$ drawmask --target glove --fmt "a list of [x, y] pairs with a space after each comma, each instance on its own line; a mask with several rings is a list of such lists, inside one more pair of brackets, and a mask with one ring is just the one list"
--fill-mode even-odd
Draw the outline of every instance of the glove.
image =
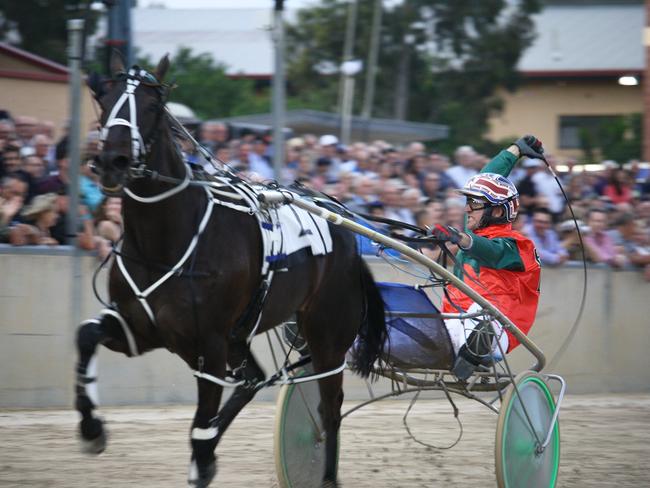
[[451, 226], [444, 226], [437, 223], [431, 230], [432, 237], [439, 242], [450, 242], [453, 244], [459, 245], [460, 241], [464, 234]]
[[526, 157], [534, 159], [540, 159], [544, 160], [544, 149], [541, 141], [534, 136], [530, 135], [526, 135], [513, 143], [515, 145], [519, 148], [521, 157], [525, 156]]

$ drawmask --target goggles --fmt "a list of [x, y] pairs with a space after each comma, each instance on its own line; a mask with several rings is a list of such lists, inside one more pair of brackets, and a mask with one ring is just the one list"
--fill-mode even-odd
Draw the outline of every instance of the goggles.
[[477, 199], [471, 197], [467, 197], [466, 200], [466, 205], [469, 206], [472, 211], [476, 211], [484, 209], [491, 206], [489, 203], [483, 200]]

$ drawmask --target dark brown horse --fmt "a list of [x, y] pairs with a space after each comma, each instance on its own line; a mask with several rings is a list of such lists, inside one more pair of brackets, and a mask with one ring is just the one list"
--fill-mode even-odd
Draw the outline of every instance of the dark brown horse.
[[[126, 72], [120, 61], [113, 61], [113, 79], [101, 90], [94, 90], [102, 110], [102, 148], [96, 166], [104, 193], [123, 196], [124, 235], [110, 272], [109, 290], [111, 306], [96, 319], [86, 321], [79, 327], [77, 339], [78, 350], [76, 408], [81, 414], [80, 432], [87, 451], [100, 453], [107, 443], [101, 420], [94, 415], [94, 360], [98, 343], [129, 356], [164, 347], [180, 356], [197, 375], [198, 405], [191, 429], [190, 485], [207, 487], [216, 473], [215, 448], [230, 423], [254, 395], [265, 376], [248, 347], [245, 334], [234, 334], [262, 289], [262, 253], [260, 225], [254, 216], [227, 206], [210, 203], [207, 191], [196, 183], [173, 139], [172, 120], [163, 107], [168, 87], [162, 82], [170, 62], [164, 57], [153, 74], [135, 67]], [[386, 334], [383, 303], [368, 269], [358, 253], [354, 234], [335, 226], [330, 226], [333, 251], [327, 255], [311, 256], [286, 271], [275, 273], [263, 306], [257, 333], [273, 328], [295, 314], [303, 337], [307, 338], [315, 373], [331, 372], [341, 368], [348, 350], [358, 335], [355, 371], [367, 376], [382, 349]], [[343, 398], [341, 371], [318, 380], [322, 400], [320, 412], [326, 433], [326, 467], [323, 477], [323, 486], [336, 486], [336, 442], [340, 421], [340, 408]], [[223, 386], [227, 376], [227, 366], [236, 371], [240, 384], [223, 407], [219, 408]]]

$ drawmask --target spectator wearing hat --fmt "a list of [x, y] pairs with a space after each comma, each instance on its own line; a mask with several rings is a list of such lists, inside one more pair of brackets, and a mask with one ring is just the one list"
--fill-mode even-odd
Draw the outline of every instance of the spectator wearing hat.
[[342, 162], [337, 149], [339, 141], [337, 137], [331, 134], [327, 134], [320, 137], [319, 142], [319, 156], [316, 162], [317, 166], [323, 167], [327, 166], [326, 178], [328, 183], [332, 183], [338, 180], [338, 175], [339, 175]]
[[57, 195], [53, 193], [37, 195], [30, 204], [24, 207], [21, 214], [26, 223], [22, 223], [15, 226], [10, 230], [9, 240], [12, 245], [59, 245], [58, 240], [52, 237], [51, 230], [56, 224], [59, 218], [57, 207]]

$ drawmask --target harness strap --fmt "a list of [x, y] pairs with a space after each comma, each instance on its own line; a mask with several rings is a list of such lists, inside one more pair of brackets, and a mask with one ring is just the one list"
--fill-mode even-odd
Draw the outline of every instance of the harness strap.
[[126, 321], [119, 312], [113, 309], [105, 308], [100, 313], [101, 317], [108, 315], [114, 317], [119, 322], [126, 337], [129, 350], [131, 357], [138, 356], [139, 354], [137, 347], [136, 342], [132, 333]]
[[203, 379], [211, 382], [223, 387], [237, 387], [243, 385], [245, 382], [245, 380], [236, 381], [234, 382], [222, 379], [204, 372], [200, 371], [194, 371], [193, 374], [195, 377]]
[[[152, 310], [146, 299], [149, 295], [180, 270], [194, 250], [200, 237], [204, 231], [211, 216], [214, 206], [214, 202], [206, 188], [206, 193], [208, 197], [208, 202], [205, 213], [199, 225], [197, 232], [193, 237], [186, 251], [177, 264], [159, 279], [145, 290], [141, 291], [127, 270], [120, 252], [116, 253], [116, 258], [119, 268], [135, 295], [142, 305], [153, 325], [157, 324]], [[121, 251], [121, 242], [118, 250]]]

